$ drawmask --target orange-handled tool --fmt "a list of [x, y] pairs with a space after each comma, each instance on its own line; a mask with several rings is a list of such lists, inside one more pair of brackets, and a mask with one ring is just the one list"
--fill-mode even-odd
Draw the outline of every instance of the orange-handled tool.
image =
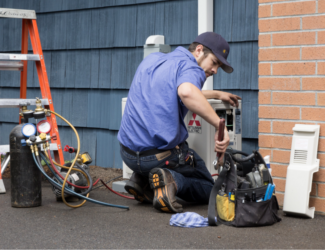
[[[218, 134], [218, 141], [223, 141], [224, 137], [225, 120], [224, 118], [221, 118], [219, 123]], [[218, 162], [218, 159], [221, 157], [222, 153], [218, 152], [217, 153], [216, 158], [213, 162], [213, 165], [216, 166]]]

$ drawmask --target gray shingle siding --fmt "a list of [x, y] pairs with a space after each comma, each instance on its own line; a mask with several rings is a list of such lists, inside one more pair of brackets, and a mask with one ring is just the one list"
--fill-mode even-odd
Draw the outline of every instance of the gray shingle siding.
[[[121, 119], [121, 98], [126, 97], [134, 74], [143, 56], [143, 44], [149, 35], [164, 35], [166, 44], [171, 44], [173, 49], [180, 45], [187, 47], [196, 38], [198, 27], [197, 0], [71, 0], [67, 1], [63, 0], [48, 1], [44, 0], [0, 0], [0, 8], [36, 9], [37, 13], [37, 20], [55, 111], [67, 118], [78, 130], [81, 140], [81, 151], [88, 151], [94, 160], [93, 164], [104, 167], [122, 168], [122, 162], [119, 153], [119, 144], [116, 138]], [[216, 0], [214, 6], [215, 18], [214, 22], [215, 30], [223, 35], [230, 41], [231, 51], [229, 59], [235, 69], [234, 74], [228, 75], [220, 70], [214, 81], [214, 88], [237, 93], [243, 97], [244, 126], [243, 131], [243, 148], [257, 148], [257, 110], [257, 79], [257, 0]], [[11, 19], [0, 19], [0, 34], [7, 34], [0, 37], [0, 53], [19, 52], [21, 36], [21, 20]], [[20, 76], [18, 72], [0, 71], [0, 98], [15, 98], [19, 97]], [[10, 131], [15, 126], [18, 119], [18, 109], [0, 109], [0, 144], [7, 144]], [[40, 95], [37, 73], [34, 63], [28, 62], [28, 98], [34, 98]], [[58, 118], [62, 145], [76, 146], [75, 136], [69, 127]], [[73, 156], [65, 154], [67, 160]]]

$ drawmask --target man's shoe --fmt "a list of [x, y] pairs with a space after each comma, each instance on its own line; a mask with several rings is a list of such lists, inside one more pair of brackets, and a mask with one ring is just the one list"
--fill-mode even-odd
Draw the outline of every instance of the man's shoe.
[[153, 202], [153, 190], [150, 189], [149, 182], [148, 178], [145, 177], [137, 173], [133, 172], [133, 173], [129, 181], [128, 180], [125, 186], [125, 190], [130, 194], [134, 195], [135, 200], [136, 200], [142, 203], [148, 203], [152, 204]]
[[149, 180], [150, 186], [154, 191], [154, 195], [153, 204], [154, 208], [161, 211], [175, 213], [179, 213], [183, 211], [182, 205], [176, 202], [176, 197], [175, 197], [177, 189], [176, 183], [171, 174], [168, 170], [164, 170], [160, 168], [155, 168], [150, 171], [149, 176]]

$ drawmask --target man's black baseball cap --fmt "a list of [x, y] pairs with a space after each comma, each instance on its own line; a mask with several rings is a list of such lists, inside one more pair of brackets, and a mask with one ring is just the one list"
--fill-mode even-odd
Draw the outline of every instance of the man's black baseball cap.
[[210, 49], [213, 53], [223, 64], [221, 67], [226, 73], [232, 73], [233, 69], [231, 65], [227, 62], [227, 58], [230, 51], [229, 45], [225, 39], [220, 35], [216, 33], [212, 32], [206, 32], [201, 34], [193, 41], [201, 44]]

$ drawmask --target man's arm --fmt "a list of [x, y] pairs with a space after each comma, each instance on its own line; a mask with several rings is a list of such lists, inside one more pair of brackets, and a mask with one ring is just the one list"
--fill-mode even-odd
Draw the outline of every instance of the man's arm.
[[[212, 107], [208, 102], [206, 98], [202, 93], [196, 86], [188, 82], [186, 82], [181, 84], [178, 88], [178, 95], [181, 99], [183, 103], [188, 109], [197, 114], [213, 126], [218, 130], [219, 126], [220, 119]], [[225, 152], [226, 149], [229, 143], [229, 137], [226, 127], [225, 129], [225, 133], [223, 142], [216, 141], [217, 134], [216, 132], [215, 139], [216, 143], [215, 144], [215, 151], [220, 152]]]
[[226, 92], [214, 90], [202, 90], [202, 94], [204, 95], [206, 99], [218, 99], [223, 101], [228, 102], [233, 106], [239, 107], [238, 106], [238, 100], [242, 100], [241, 99], [239, 96]]

